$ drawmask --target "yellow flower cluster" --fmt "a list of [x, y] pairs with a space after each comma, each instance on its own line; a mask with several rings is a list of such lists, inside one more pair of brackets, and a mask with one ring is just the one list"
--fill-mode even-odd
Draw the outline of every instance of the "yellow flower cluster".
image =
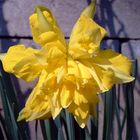
[[55, 18], [50, 11], [46, 8], [42, 6], [38, 6], [33, 14], [29, 18], [31, 30], [33, 35], [33, 40], [42, 47], [39, 49], [28, 48], [23, 45], [18, 45], [10, 47], [7, 53], [2, 62], [5, 71], [16, 75], [16, 77], [21, 78], [28, 82], [33, 80], [38, 77], [39, 80], [30, 95], [23, 110], [20, 112], [18, 120], [24, 119], [27, 121], [38, 119], [47, 119], [51, 117], [56, 118], [62, 109], [66, 109], [73, 114], [75, 119], [82, 128], [85, 127], [86, 122], [90, 115], [96, 116], [96, 106], [99, 100], [97, 94], [107, 91], [115, 84], [120, 83], [124, 83], [132, 81], [134, 78], [130, 76], [131, 67], [131, 63], [129, 59], [121, 54], [115, 52], [111, 50], [100, 50], [99, 46], [102, 39], [106, 34], [106, 30], [93, 21], [92, 18], [95, 13], [95, 2], [92, 2], [81, 14], [78, 20], [74, 26], [68, 43], [66, 43], [64, 36], [59, 27]]

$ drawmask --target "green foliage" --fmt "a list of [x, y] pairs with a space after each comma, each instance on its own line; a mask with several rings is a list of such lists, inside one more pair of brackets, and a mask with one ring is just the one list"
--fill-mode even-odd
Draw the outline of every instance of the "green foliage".
[[2, 66], [1, 62], [0, 65], [0, 93], [3, 107], [4, 115], [4, 119], [3, 123], [5, 127], [5, 128], [3, 127], [5, 131], [6, 138], [12, 140], [23, 140], [27, 139], [26, 134], [26, 132], [24, 128], [24, 125], [20, 123], [16, 123], [18, 122], [16, 120], [18, 115], [19, 109], [19, 104], [17, 100], [16, 95], [13, 88], [10, 77], [10, 75], [4, 72]]
[[[106, 93], [102, 95], [104, 102], [104, 116], [103, 127], [102, 129], [103, 133], [100, 132], [98, 122], [101, 120], [98, 120], [99, 117], [96, 119], [92, 117], [90, 119], [87, 126], [83, 129], [81, 129], [75, 121], [73, 117], [70, 113], [65, 110], [63, 110], [59, 116], [54, 120], [53, 119], [47, 120], [36, 121], [35, 130], [36, 134], [36, 138], [37, 138], [38, 124], [40, 124], [42, 134], [39, 134], [43, 136], [44, 140], [77, 140], [75, 139], [84, 140], [98, 140], [98, 134], [102, 135], [102, 139], [105, 140], [113, 140], [114, 138], [114, 134], [113, 130], [114, 126], [114, 118], [117, 118], [116, 119], [118, 131], [117, 137], [118, 135], [118, 140], [131, 140], [132, 138], [133, 129], [134, 123], [134, 94], [133, 96], [134, 86], [135, 82], [131, 83], [129, 83], [124, 85], [120, 85], [114, 86], [111, 90]], [[19, 105], [20, 105], [15, 92], [13, 86], [11, 82], [10, 75], [3, 71], [2, 64], [0, 64], [0, 93], [3, 107], [4, 117], [0, 112], [0, 139], [17, 140], [30, 140], [30, 138], [28, 134], [28, 130], [26, 127], [27, 123], [24, 122], [20, 123], [16, 121], [18, 115], [19, 109]], [[120, 102], [119, 97], [123, 94], [125, 106], [123, 112], [122, 111], [120, 106]], [[136, 76], [136, 61], [134, 64], [133, 76]], [[123, 134], [125, 127], [126, 125], [126, 138], [124, 138], [122, 134]], [[121, 119], [120, 114], [121, 112], [123, 116]]]

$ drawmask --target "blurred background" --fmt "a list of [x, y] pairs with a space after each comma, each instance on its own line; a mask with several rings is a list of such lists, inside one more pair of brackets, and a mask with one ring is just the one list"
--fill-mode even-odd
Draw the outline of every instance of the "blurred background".
[[[94, 18], [96, 22], [102, 26], [108, 31], [108, 35], [103, 41], [101, 45], [102, 49], [111, 48], [119, 52], [121, 52], [137, 63], [137, 73], [135, 85], [134, 90], [134, 119], [133, 140], [139, 140], [140, 138], [140, 78], [140, 70], [139, 72], [140, 66], [140, 0], [97, 0], [97, 5], [96, 14]], [[65, 37], [69, 37], [73, 26], [80, 14], [84, 7], [86, 7], [90, 2], [90, 0], [0, 0], [0, 52], [6, 52], [10, 46], [17, 44], [23, 44], [34, 47], [38, 47], [32, 40], [32, 36], [30, 31], [28, 18], [33, 12], [35, 5], [43, 5], [49, 8], [57, 18], [59, 24], [65, 35]], [[34, 83], [29, 84], [21, 80], [17, 80], [14, 76], [12, 76], [13, 82], [16, 88], [17, 95], [20, 100], [21, 108], [24, 106], [27, 97], [33, 87]], [[99, 107], [99, 128], [98, 135], [100, 140], [102, 139], [102, 135], [103, 121], [103, 112], [104, 104], [102, 98]], [[35, 140], [35, 122], [30, 122], [28, 127], [30, 135], [30, 139]], [[120, 94], [119, 100], [120, 102], [120, 106], [123, 106], [123, 98]], [[39, 128], [38, 131], [38, 138], [39, 140], [43, 139]], [[116, 127], [114, 127], [114, 140], [117, 133]], [[2, 105], [0, 105], [0, 108], [2, 112]]]

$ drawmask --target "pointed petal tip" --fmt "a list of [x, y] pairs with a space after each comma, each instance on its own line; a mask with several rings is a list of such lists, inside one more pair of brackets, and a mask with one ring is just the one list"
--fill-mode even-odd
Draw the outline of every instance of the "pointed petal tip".
[[87, 124], [83, 123], [79, 126], [83, 129], [84, 129], [86, 125]]
[[47, 11], [45, 10], [50, 11], [49, 9], [42, 5], [37, 5], [34, 9], [34, 13], [37, 13], [37, 9], [41, 10], [42, 11]]
[[60, 113], [62, 109], [63, 108], [58, 108], [60, 109], [56, 108], [53, 110], [51, 110], [51, 112], [53, 120], [57, 119], [56, 118]]
[[17, 122], [19, 122], [25, 119], [23, 115], [19, 115], [17, 119]]
[[77, 117], [75, 115], [74, 117], [79, 126], [83, 129], [85, 128], [86, 124], [87, 123], [85, 123], [81, 120], [77, 119]]
[[52, 29], [52, 27], [45, 16], [44, 17], [43, 11], [47, 11], [49, 10], [44, 8], [46, 7], [38, 6], [35, 8], [35, 12], [37, 13], [39, 26], [40, 27], [40, 31], [43, 33], [44, 32], [51, 31]]
[[96, 0], [95, 0], [91, 1], [91, 2], [83, 11], [81, 15], [84, 15], [89, 17], [92, 18], [94, 17], [96, 9]]
[[129, 81], [125, 82], [127, 83], [131, 82], [135, 80], [135, 77], [130, 76]]

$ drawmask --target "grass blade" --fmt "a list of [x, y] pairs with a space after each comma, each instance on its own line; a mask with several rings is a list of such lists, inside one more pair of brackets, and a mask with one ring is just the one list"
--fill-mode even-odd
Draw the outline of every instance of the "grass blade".
[[26, 134], [26, 132], [22, 123], [19, 123], [19, 125], [16, 121], [18, 115], [19, 109], [19, 105], [17, 100], [16, 95], [14, 91], [13, 86], [11, 82], [10, 75], [5, 72], [4, 72], [1, 61], [0, 64], [0, 93], [2, 100], [3, 107], [5, 119], [6, 128], [8, 133], [7, 133], [9, 138], [12, 140], [20, 140], [24, 139], [23, 140], [27, 139], [28, 140], [28, 138]]
[[52, 135], [51, 137], [51, 131], [50, 120], [43, 120], [41, 121], [40, 122], [41, 128], [44, 140], [51, 140]]
[[68, 133], [68, 136], [69, 140], [75, 140], [75, 135], [74, 131], [75, 131], [73, 119], [72, 115], [67, 111], [65, 111], [66, 117], [66, 121]]
[[115, 86], [112, 88], [113, 89], [105, 93], [104, 108], [104, 119], [103, 134], [103, 140], [108, 140], [112, 139], [111, 136], [111, 134], [113, 126], [114, 113], [115, 103], [114, 105], [115, 101], [115, 95], [116, 93]]

